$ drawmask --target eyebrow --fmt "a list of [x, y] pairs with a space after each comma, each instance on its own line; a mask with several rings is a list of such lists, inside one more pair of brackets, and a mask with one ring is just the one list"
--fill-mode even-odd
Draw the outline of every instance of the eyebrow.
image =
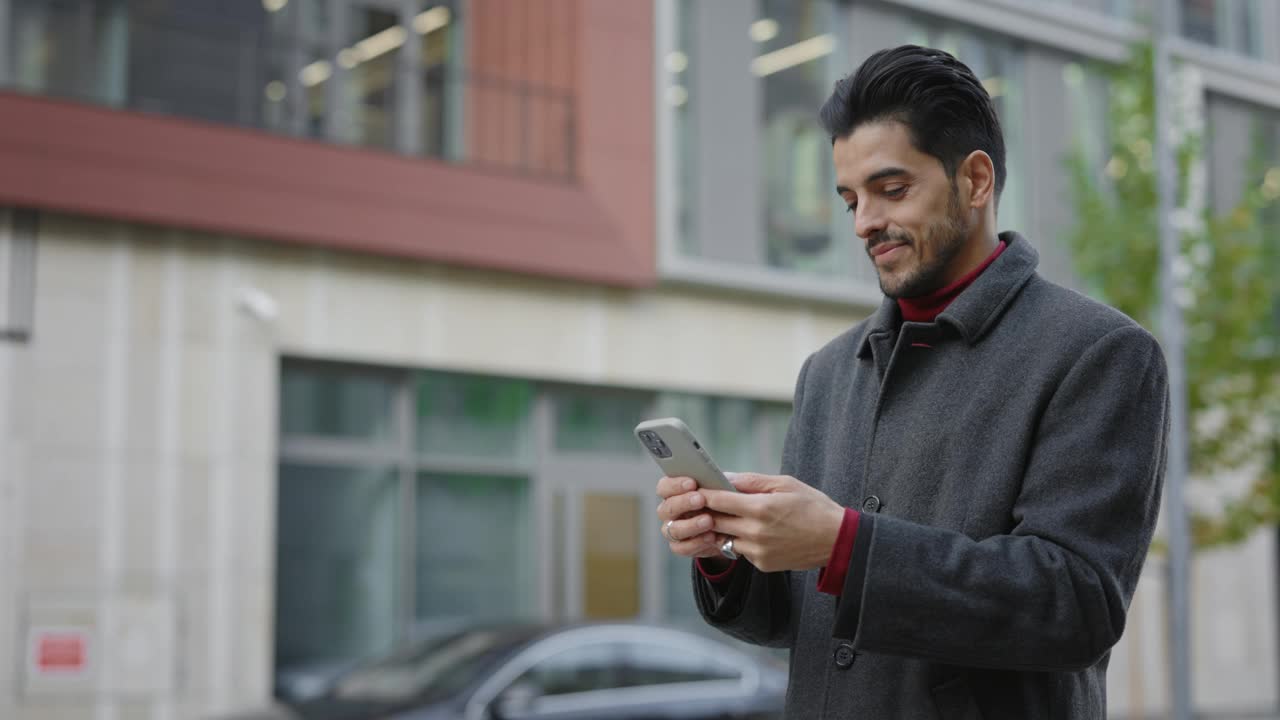
[[[910, 175], [909, 171], [900, 167], [887, 167], [879, 170], [867, 176], [863, 184], [868, 184], [890, 177]], [[837, 185], [835, 191], [839, 194], [852, 191], [847, 186]]]

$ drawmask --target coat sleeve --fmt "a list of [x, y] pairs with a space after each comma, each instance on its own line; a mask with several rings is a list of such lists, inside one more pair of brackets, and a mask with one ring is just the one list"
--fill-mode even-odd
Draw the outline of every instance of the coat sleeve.
[[[791, 617], [791, 592], [792, 574], [786, 571], [767, 573], [759, 571], [743, 558], [737, 564], [731, 576], [717, 585], [704, 578], [695, 565], [692, 570], [694, 595], [699, 611], [707, 623], [731, 636], [750, 643], [772, 647], [791, 647], [793, 640]], [[812, 355], [803, 364], [798, 377], [793, 402], [793, 411], [784, 442], [781, 470], [783, 474], [794, 474], [798, 463], [798, 429], [805, 381]]]
[[1118, 641], [1157, 519], [1169, 429], [1167, 372], [1163, 355], [1154, 338], [1137, 326], [1126, 326], [1107, 333], [1084, 352], [1058, 386], [1041, 416], [1012, 515], [1012, 532], [977, 541], [959, 532], [930, 527], [883, 515], [864, 515], [838, 610], [833, 635], [851, 640], [857, 650], [919, 658], [965, 666], [1025, 670], [1079, 670], [1093, 665]]

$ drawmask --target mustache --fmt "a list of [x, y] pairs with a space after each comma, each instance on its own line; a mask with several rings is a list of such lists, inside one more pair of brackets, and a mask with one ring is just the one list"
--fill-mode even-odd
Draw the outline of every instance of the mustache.
[[909, 246], [914, 245], [914, 240], [909, 234], [902, 232], [888, 230], [875, 233], [867, 238], [866, 249], [869, 255], [878, 246], [890, 242], [903, 244]]

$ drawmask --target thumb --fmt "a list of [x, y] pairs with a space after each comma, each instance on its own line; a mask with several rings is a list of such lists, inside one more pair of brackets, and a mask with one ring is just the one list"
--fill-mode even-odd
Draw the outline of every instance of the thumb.
[[779, 489], [778, 477], [755, 473], [741, 472], [725, 473], [731, 483], [741, 492], [748, 493], [761, 493], [772, 492]]

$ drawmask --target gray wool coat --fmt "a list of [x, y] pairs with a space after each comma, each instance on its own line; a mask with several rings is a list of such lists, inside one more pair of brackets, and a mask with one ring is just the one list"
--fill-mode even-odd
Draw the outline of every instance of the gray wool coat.
[[713, 585], [694, 570], [694, 594], [706, 622], [747, 642], [792, 649], [786, 718], [1022, 720], [1105, 717], [1105, 677], [1110, 648], [1118, 641], [1155, 525], [1165, 465], [1168, 399], [1165, 360], [1154, 338], [1123, 314], [1046, 280], [1036, 273], [1038, 255], [1024, 238], [1006, 232], [1007, 249], [932, 323], [901, 322], [896, 303], [886, 299], [877, 312], [807, 358], [798, 377], [782, 470], [863, 513], [841, 596], [817, 592], [817, 571], [764, 573], [741, 561], [725, 584]]

